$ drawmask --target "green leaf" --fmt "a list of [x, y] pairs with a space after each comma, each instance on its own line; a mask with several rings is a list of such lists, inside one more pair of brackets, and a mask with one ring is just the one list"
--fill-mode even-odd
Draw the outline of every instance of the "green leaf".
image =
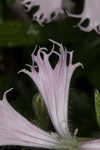
[[[93, 137], [97, 136], [97, 129], [98, 129], [95, 113], [95, 108], [93, 104], [94, 98], [92, 95], [92, 94], [85, 92], [85, 91], [73, 88], [70, 89], [69, 104], [69, 123], [70, 127], [73, 131], [78, 128], [78, 135], [81, 136], [93, 136]], [[89, 125], [93, 124], [92, 125], [92, 126]]]
[[99, 125], [100, 127], [100, 93], [97, 89], [95, 92], [95, 106], [97, 119]]
[[41, 128], [46, 129], [47, 129], [50, 123], [50, 121], [45, 105], [42, 97], [38, 92], [33, 98], [33, 108], [36, 115], [36, 119], [37, 123]]
[[28, 46], [32, 45], [33, 47], [33, 44], [38, 43], [44, 40], [43, 29], [37, 24], [32, 24], [23, 22], [15, 21], [7, 21], [0, 24], [0, 46], [10, 47], [19, 46]]
[[7, 0], [7, 3], [11, 5], [12, 4], [16, 1], [14, 0]]

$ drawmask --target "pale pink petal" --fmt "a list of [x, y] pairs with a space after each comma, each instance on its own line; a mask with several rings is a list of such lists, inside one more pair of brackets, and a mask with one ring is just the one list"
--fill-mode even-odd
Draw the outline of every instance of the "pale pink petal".
[[[80, 23], [79, 21], [78, 27], [83, 31], [89, 32], [93, 30], [95, 30], [99, 35], [100, 33], [100, 15], [99, 17], [100, 11], [100, 0], [85, 0], [84, 3], [84, 7], [82, 13], [79, 15], [69, 14], [69, 16], [77, 18], [81, 18]], [[85, 27], [82, 26], [82, 23], [87, 19], [89, 19], [89, 24]]]
[[80, 146], [79, 150], [100, 150], [100, 139], [96, 140], [93, 140], [85, 143], [81, 145]]
[[38, 23], [42, 24], [44, 22], [48, 23], [49, 22], [53, 19], [60, 13], [62, 4], [62, 0], [55, 0], [51, 2], [51, 0], [22, 0], [22, 4], [28, 9], [25, 10], [29, 11], [31, 10], [33, 6], [40, 6], [39, 10], [33, 15], [33, 19], [35, 19]]
[[73, 9], [74, 3], [73, 4], [72, 0], [21, 0], [22, 5], [24, 5], [26, 12], [29, 12], [33, 7], [38, 6], [39, 6], [39, 8], [35, 13], [34, 15], [33, 13], [33, 20], [37, 21], [39, 24], [48, 23], [56, 18], [57, 19], [64, 18], [62, 17], [66, 18], [65, 17], [63, 9], [66, 9], [70, 11]]
[[37, 147], [50, 148], [50, 149], [55, 147], [58, 143], [57, 139], [50, 134], [44, 131], [31, 123], [22, 116], [12, 108], [12, 107], [8, 102], [6, 98], [6, 94], [11, 90], [9, 90], [4, 93], [3, 99], [4, 100], [0, 101], [0, 145], [15, 145], [28, 146]]
[[[73, 52], [69, 52], [60, 44], [52, 40], [51, 41], [58, 46], [59, 52], [59, 53], [54, 50], [54, 45], [53, 48], [49, 54], [45, 53], [42, 49], [39, 49], [37, 56], [33, 56], [34, 61], [37, 63], [39, 70], [39, 71], [35, 77], [35, 75], [33, 71], [30, 72], [24, 69], [24, 70], [21, 71], [29, 75], [33, 80], [37, 86], [41, 94], [42, 95], [47, 108], [51, 119], [54, 126], [57, 131], [61, 136], [65, 136], [70, 135], [68, 125], [68, 105], [69, 89], [71, 78], [74, 71], [77, 67], [81, 65], [80, 63], [74, 64], [73, 66], [72, 61]], [[57, 54], [59, 56], [59, 60], [54, 69], [51, 66], [48, 59], [49, 59], [50, 55], [54, 53]], [[69, 62], [67, 66], [66, 62], [66, 58], [67, 60], [69, 55]], [[43, 53], [44, 57], [44, 59], [41, 58], [40, 53]], [[33, 67], [34, 69], [34, 66]]]

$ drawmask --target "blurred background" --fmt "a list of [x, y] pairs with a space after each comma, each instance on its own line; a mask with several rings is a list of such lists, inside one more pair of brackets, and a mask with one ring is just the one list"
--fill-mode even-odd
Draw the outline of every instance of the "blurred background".
[[[42, 128], [46, 130], [54, 130], [51, 122], [49, 118], [41, 97], [39, 94], [38, 90], [32, 80], [24, 74], [18, 74], [17, 72], [25, 67], [25, 64], [31, 64], [31, 53], [33, 52], [36, 45], [44, 46], [49, 49], [52, 47], [52, 43], [49, 42], [48, 39], [52, 39], [61, 43], [66, 46], [69, 51], [74, 50], [74, 54], [73, 63], [80, 62], [84, 65], [84, 69], [79, 68], [75, 72], [72, 79], [70, 91], [69, 104], [69, 124], [72, 134], [77, 127], [79, 131], [77, 136], [84, 137], [100, 137], [100, 129], [97, 120], [96, 115], [99, 111], [99, 106], [100, 96], [98, 96], [97, 102], [95, 99], [95, 90], [98, 89], [98, 95], [100, 88], [100, 35], [99, 35], [93, 31], [88, 33], [80, 31], [75, 25], [78, 23], [79, 19], [68, 18], [67, 13], [63, 16], [58, 16], [58, 18], [42, 27], [36, 22], [32, 20], [32, 12], [28, 13], [25, 13], [24, 9], [19, 0], [0, 0], [0, 99], [2, 99], [3, 92], [8, 89], [13, 87], [14, 88], [8, 95], [8, 100], [11, 105], [19, 112], [32, 122], [38, 125]], [[78, 14], [81, 13], [84, 5], [84, 0], [73, 0], [74, 6], [72, 11]], [[18, 146], [4, 146], [0, 148], [2, 150], [23, 150], [25, 149], [30, 150], [35, 148], [26, 148]], [[87, 26], [89, 22], [87, 19], [82, 26]], [[52, 64], [55, 60], [52, 56]], [[44, 123], [44, 120], [47, 120], [47, 123]], [[98, 112], [97, 108], [98, 106]]]

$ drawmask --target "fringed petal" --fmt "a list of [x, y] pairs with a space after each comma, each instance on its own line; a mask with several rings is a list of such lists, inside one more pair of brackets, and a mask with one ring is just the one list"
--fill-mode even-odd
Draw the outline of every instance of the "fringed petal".
[[27, 12], [28, 12], [33, 8], [31, 7], [39, 6], [39, 8], [35, 14], [33, 15], [33, 19], [35, 20], [40, 24], [45, 23], [43, 22], [47, 23], [51, 21], [53, 19], [59, 14], [61, 10], [62, 2], [61, 0], [56, 0], [51, 2], [51, 0], [42, 0], [44, 1], [38, 0], [22, 0], [22, 3], [25, 7]]
[[[100, 33], [100, 15], [99, 17], [100, 11], [100, 0], [91, 0], [91, 3], [90, 0], [85, 0], [84, 3], [84, 7], [82, 13], [79, 15], [70, 14], [70, 13], [68, 14], [70, 17], [81, 18], [80, 23], [79, 22], [78, 26], [82, 31], [89, 32], [93, 30], [95, 30], [99, 35]], [[90, 20], [89, 21], [88, 25], [85, 27], [84, 28], [82, 24], [86, 19]]]
[[32, 9], [33, 8], [37, 6], [39, 6], [38, 10], [33, 14], [33, 20], [37, 21], [39, 24], [43, 25], [43, 23], [48, 23], [56, 18], [56, 19], [63, 18], [61, 17], [62, 15], [65, 19], [64, 14], [63, 8], [64, 9], [68, 9], [66, 10], [71, 11], [73, 9], [74, 5], [75, 4], [71, 1], [73, 0], [53, 0], [55, 1], [47, 0], [21, 0], [22, 5], [24, 5], [26, 12], [30, 12]]
[[58, 143], [57, 139], [50, 134], [44, 131], [31, 123], [22, 116], [17, 112], [13, 109], [13, 108], [8, 102], [6, 98], [6, 94], [11, 90], [9, 90], [4, 93], [3, 99], [4, 100], [0, 101], [0, 145], [14, 145], [27, 146], [49, 148], [51, 149], [55, 147]]
[[[44, 59], [41, 58], [40, 53], [36, 54], [38, 55], [34, 57], [34, 61], [37, 63], [39, 70], [37, 76], [36, 75], [35, 77], [33, 72], [27, 72], [23, 70], [23, 72], [29, 75], [33, 80], [37, 86], [41, 94], [42, 95], [48, 111], [53, 124], [58, 133], [62, 136], [65, 136], [70, 135], [69, 129], [68, 126], [68, 105], [69, 89], [71, 78], [74, 71], [77, 67], [81, 65], [80, 63], [74, 64], [73, 66], [72, 61], [73, 52], [69, 52], [60, 44], [52, 40], [51, 41], [52, 43], [57, 45], [59, 48], [59, 52], [56, 52], [54, 49], [54, 45], [53, 48], [49, 54], [45, 53], [44, 58]], [[50, 55], [54, 53], [57, 54], [59, 58], [58, 62], [55, 67], [54, 70], [51, 66], [49, 60]], [[66, 59], [68, 59], [68, 54], [70, 58], [67, 66], [66, 62]], [[44, 52], [43, 53], [44, 55]], [[34, 66], [33, 67], [34, 69]]]
[[85, 143], [81, 145], [80, 146], [79, 150], [100, 150], [100, 139], [96, 140], [93, 140]]

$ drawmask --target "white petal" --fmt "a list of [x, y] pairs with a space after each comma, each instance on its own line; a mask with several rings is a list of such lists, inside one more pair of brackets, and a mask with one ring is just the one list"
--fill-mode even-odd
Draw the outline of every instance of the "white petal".
[[[54, 46], [50, 54], [43, 53], [44, 55], [44, 61], [41, 57], [40, 54], [40, 52], [42, 53], [43, 52], [39, 50], [37, 56], [34, 57], [34, 61], [38, 64], [39, 70], [39, 72], [37, 72], [37, 76], [35, 76], [34, 72], [29, 72], [25, 70], [23, 70], [23, 72], [29, 75], [33, 80], [37, 86], [40, 92], [43, 97], [45, 103], [49, 113], [50, 117], [55, 128], [60, 135], [65, 136], [70, 135], [68, 127], [68, 103], [69, 91], [70, 81], [73, 73], [76, 68], [82, 64], [78, 63], [73, 65], [72, 62], [72, 57], [73, 53], [71, 52], [69, 52], [65, 49], [64, 51], [64, 47], [60, 44], [52, 40], [50, 41], [54, 42], [52, 43], [58, 45], [60, 54], [54, 51]], [[49, 56], [53, 53], [55, 53], [59, 56], [59, 60], [55, 68], [53, 69], [50, 64], [48, 58], [49, 60]], [[66, 59], [68, 59], [68, 54], [70, 58], [69, 60], [69, 64], [67, 66], [66, 61]], [[34, 66], [33, 67], [34, 69]]]
[[85, 143], [80, 146], [80, 150], [100, 150], [100, 139], [96, 140], [93, 140]]
[[22, 4], [26, 7], [27, 7], [27, 11], [30, 11], [31, 10], [33, 6], [40, 6], [37, 12], [33, 15], [33, 19], [37, 20], [38, 22], [38, 23], [42, 24], [44, 22], [49, 22], [54, 18], [60, 13], [62, 4], [62, 0], [55, 0], [51, 2], [51, 0], [22, 0]]
[[[85, 0], [84, 5], [84, 7], [82, 13], [80, 15], [76, 15], [70, 14], [68, 15], [72, 17], [78, 18], [80, 17], [81, 19], [79, 24], [78, 25], [79, 28], [84, 31], [89, 32], [93, 30], [95, 30], [99, 35], [100, 33], [100, 15], [99, 17], [100, 11], [100, 0], [90, 0], [92, 1], [88, 0]], [[88, 26], [84, 27], [83, 28], [82, 23], [87, 19], [89, 19], [89, 22]]]
[[11, 105], [7, 102], [6, 95], [9, 90], [4, 93], [3, 99], [4, 100], [0, 101], [0, 145], [14, 145], [29, 146], [36, 147], [51, 148], [49, 149], [56, 147], [54, 146], [58, 143], [56, 139], [48, 133], [44, 131], [36, 126], [32, 124], [17, 112], [13, 109]]

